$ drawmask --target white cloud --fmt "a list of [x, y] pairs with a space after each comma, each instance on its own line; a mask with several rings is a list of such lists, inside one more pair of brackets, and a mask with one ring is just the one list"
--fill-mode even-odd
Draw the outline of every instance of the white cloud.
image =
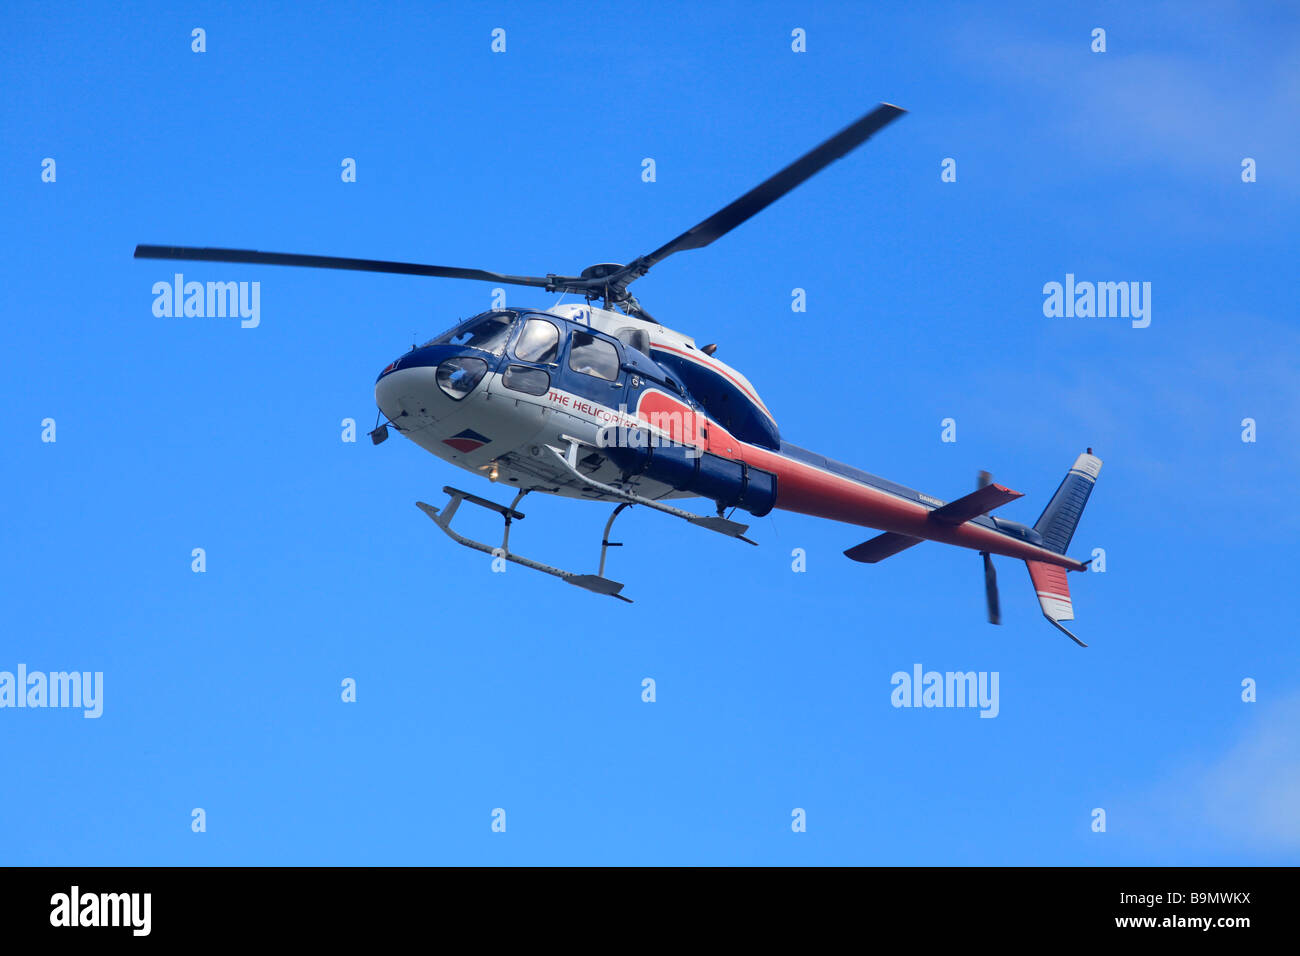
[[1259, 704], [1242, 705], [1260, 707], [1259, 721], [1230, 751], [1206, 770], [1196, 782], [1200, 808], [1206, 822], [1225, 834], [1265, 848], [1300, 849], [1300, 695], [1269, 709]]
[[1247, 154], [1257, 159], [1273, 181], [1294, 192], [1300, 185], [1293, 174], [1295, 158], [1300, 151], [1300, 125], [1293, 120], [1300, 111], [1300, 44], [1289, 38], [1293, 31], [1271, 33], [1252, 8], [1210, 27], [1202, 11], [1170, 6], [1141, 22], [1113, 23], [1106, 54], [1090, 53], [1088, 31], [1069, 37], [1017, 38], [1001, 23], [966, 31], [958, 44], [964, 55], [979, 67], [980, 75], [1015, 87], [1017, 108], [1035, 100], [1047, 108], [1032, 114], [1032, 126], [1039, 137], [1058, 143], [1064, 151], [1123, 168], [1142, 161], [1203, 178], [1206, 170], [1235, 166]]
[[1237, 705], [1249, 709], [1253, 720], [1237, 741], [1221, 754], [1168, 773], [1161, 782], [1132, 803], [1130, 814], [1136, 830], [1154, 844], [1171, 843], [1186, 851], [1250, 852], [1290, 859], [1300, 850], [1300, 694], [1271, 704], [1266, 701]]

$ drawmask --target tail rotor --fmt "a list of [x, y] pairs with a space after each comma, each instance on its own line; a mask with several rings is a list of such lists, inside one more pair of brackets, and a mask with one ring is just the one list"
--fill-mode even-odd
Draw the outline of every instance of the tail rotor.
[[[1001, 625], [1000, 601], [997, 583], [996, 571], [989, 552], [980, 552], [983, 561], [984, 579], [988, 619], [991, 624]], [[992, 482], [992, 476], [990, 472], [981, 470], [978, 474], [977, 481], [977, 490], [981, 489]]]

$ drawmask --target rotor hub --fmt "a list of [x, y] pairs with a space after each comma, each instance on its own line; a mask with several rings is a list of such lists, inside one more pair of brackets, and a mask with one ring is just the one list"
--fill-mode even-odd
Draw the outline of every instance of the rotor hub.
[[622, 264], [618, 263], [599, 263], [586, 268], [580, 273], [580, 277], [584, 279], [593, 279], [598, 280], [603, 279], [622, 271], [626, 267]]

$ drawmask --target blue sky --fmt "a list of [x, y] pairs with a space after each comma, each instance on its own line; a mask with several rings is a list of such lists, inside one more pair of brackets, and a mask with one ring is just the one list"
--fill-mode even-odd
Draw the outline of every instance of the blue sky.
[[[1281, 5], [1004, 5], [999, 12], [955, 5], [611, 3], [539, 5], [257, 6], [14, 6], [0, 40], [3, 339], [4, 620], [0, 669], [103, 671], [105, 712], [0, 709], [0, 862], [11, 864], [1260, 864], [1300, 862], [1300, 674], [1292, 623], [1300, 342], [1294, 293], [1300, 46], [1297, 14]], [[1071, 551], [1106, 550], [1107, 572], [1072, 575], [1081, 651], [1043, 622], [1023, 567], [999, 561], [1004, 626], [985, 623], [978, 556], [930, 543], [868, 567], [841, 556], [871, 532], [781, 512], [753, 522], [754, 549], [639, 510], [620, 519], [611, 571], [637, 603], [624, 606], [454, 547], [412, 505], [448, 484], [501, 494], [397, 437], [380, 447], [339, 440], [344, 417], [372, 426], [374, 375], [411, 344], [489, 306], [486, 284], [318, 271], [189, 264], [187, 279], [261, 281], [261, 323], [153, 316], [151, 286], [176, 270], [130, 257], [139, 241], [415, 260], [539, 275], [635, 257], [672, 238], [884, 99], [911, 112], [864, 147], [710, 248], [674, 256], [634, 288], [657, 318], [708, 343], [754, 382], [789, 440], [947, 499], [969, 491], [980, 468], [1026, 495], [1001, 513], [1031, 523], [1078, 452], [1091, 445], [1106, 464]], [[606, 507], [531, 498], [512, 542], [523, 554], [593, 568]], [[917, 665], [1000, 674], [1000, 711], [892, 708], [890, 675]], [[1044, 317], [1042, 285], [1066, 277], [1152, 283], [1152, 323]], [[549, 306], [554, 298], [511, 289], [510, 303]], [[357, 183], [340, 182], [343, 157], [357, 160]], [[790, 311], [793, 288], [807, 289], [808, 312]], [[1093, 28], [1107, 30], [1107, 52], [1090, 52]], [[342, 679], [357, 681], [357, 703], [340, 701]], [[957, 420], [957, 442], [939, 441], [945, 417]], [[206, 29], [206, 53], [191, 52], [192, 28]], [[940, 182], [945, 157], [957, 160], [957, 182]], [[807, 53], [791, 51], [792, 29], [807, 31]]]

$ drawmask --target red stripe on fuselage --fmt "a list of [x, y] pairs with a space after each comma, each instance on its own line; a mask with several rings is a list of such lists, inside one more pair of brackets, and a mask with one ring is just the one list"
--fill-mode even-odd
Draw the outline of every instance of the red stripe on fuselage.
[[679, 355], [700, 366], [724, 377], [734, 385], [748, 398], [771, 420], [771, 414], [758, 396], [748, 387], [744, 385], [719, 364], [703, 360], [699, 356], [686, 351], [658, 342], [651, 345], [652, 350], [658, 349]]
[[[950, 526], [930, 519], [930, 507], [767, 449], [741, 442], [711, 419], [703, 445], [711, 453], [740, 460], [778, 475], [775, 508], [1032, 561], [1044, 562], [1072, 570], [1082, 570], [1086, 564], [971, 522]], [[669, 413], [673, 421], [692, 421], [693, 410], [669, 396], [658, 391], [644, 393], [637, 410], [639, 417], [650, 421], [652, 415]], [[678, 427], [664, 427], [678, 442], [684, 439]]]

